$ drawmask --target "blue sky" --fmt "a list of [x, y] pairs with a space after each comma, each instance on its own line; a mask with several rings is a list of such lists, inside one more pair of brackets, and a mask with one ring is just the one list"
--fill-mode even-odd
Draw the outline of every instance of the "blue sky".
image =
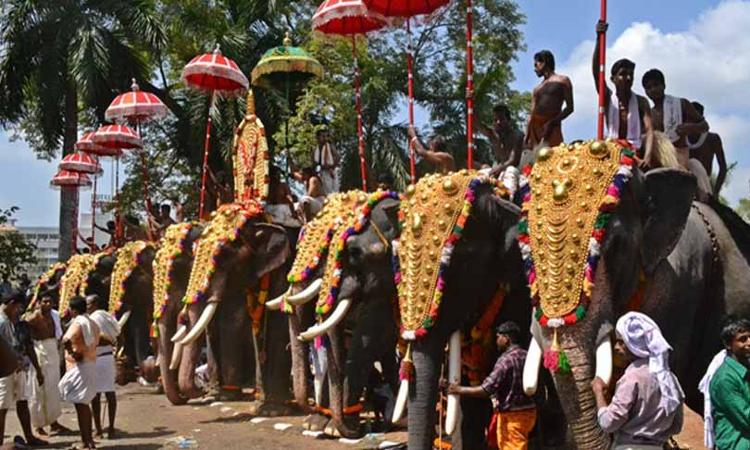
[[[743, 149], [750, 140], [750, 97], [745, 95], [750, 78], [750, 40], [746, 32], [750, 29], [750, 0], [740, 1], [629, 0], [609, 2], [608, 63], [625, 56], [637, 62], [636, 79], [652, 66], [664, 69], [667, 80], [667, 93], [703, 102], [712, 130], [722, 135], [728, 160], [740, 162], [731, 183], [723, 192], [733, 202], [749, 195], [750, 157]], [[576, 111], [564, 124], [563, 129], [566, 140], [592, 138], [595, 133], [595, 94], [590, 73], [590, 61], [594, 37], [594, 25], [599, 16], [599, 0], [519, 0], [519, 6], [528, 18], [523, 28], [527, 49], [513, 65], [518, 80], [512, 86], [519, 90], [531, 90], [539, 81], [532, 71], [532, 54], [538, 50], [549, 49], [555, 54], [559, 73], [567, 74], [573, 79]], [[18, 216], [20, 225], [57, 225], [59, 194], [48, 187], [49, 180], [55, 173], [56, 164], [36, 160], [23, 142], [10, 143], [6, 132], [0, 131], [0, 209], [13, 205], [21, 207]], [[81, 199], [82, 205], [89, 203], [89, 196], [85, 193]], [[424, 115], [418, 115], [418, 125], [424, 125]], [[109, 193], [109, 180], [105, 177], [105, 193]], [[643, 93], [638, 81], [636, 91]]]

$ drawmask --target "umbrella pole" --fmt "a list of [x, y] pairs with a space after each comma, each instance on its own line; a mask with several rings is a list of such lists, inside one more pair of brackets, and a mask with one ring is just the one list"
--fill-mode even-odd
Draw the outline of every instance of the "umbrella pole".
[[199, 219], [203, 220], [205, 201], [206, 180], [208, 165], [208, 156], [210, 144], [210, 136], [212, 124], [211, 109], [213, 108], [215, 95], [213, 89], [210, 94], [210, 99], [206, 129], [206, 133], [203, 158], [201, 193], [200, 198]]
[[473, 139], [473, 61], [472, 34], [472, 0], [466, 0], [466, 31], [467, 47], [466, 51], [467, 55], [467, 91], [470, 94], [467, 99], [467, 169], [471, 170], [473, 167], [473, 152], [474, 148]]
[[[599, 47], [600, 51], [599, 56], [599, 70], [598, 89], [599, 91], [597, 137], [600, 141], [604, 136], [604, 117], [605, 95], [605, 73], [606, 51], [606, 33], [599, 34]], [[607, 1], [605, 0], [601, 0], [601, 10], [600, 21], [606, 21]]]
[[[414, 122], [413, 97], [413, 85], [412, 62], [412, 40], [410, 22], [410, 18], [407, 18], [407, 63], [408, 85], [408, 99], [409, 123], [413, 128]], [[415, 184], [416, 180], [415, 171], [415, 158], [414, 143], [411, 139], [409, 143], [410, 155], [410, 163], [411, 185]]]
[[355, 94], [357, 118], [357, 122], [358, 140], [360, 165], [362, 181], [362, 188], [364, 192], [367, 192], [367, 177], [365, 159], [365, 149], [363, 136], [362, 123], [361, 101], [360, 94], [360, 83], [358, 62], [356, 44], [356, 38], [354, 34], [352, 34], [353, 57], [355, 81]]
[[285, 175], [287, 185], [289, 182], [290, 160], [289, 135], [289, 118], [291, 114], [290, 95], [289, 78], [289, 74], [287, 71], [285, 74], [285, 99], [287, 107], [287, 111], [285, 115], [285, 146], [286, 166]]
[[[91, 240], [93, 244], [95, 241], [95, 228], [96, 206], [97, 184], [97, 176], [98, 175], [94, 174], [92, 199], [91, 200]], [[98, 166], [98, 159], [95, 158], [95, 160]]]
[[[148, 183], [149, 179], [147, 169], [147, 162], [145, 152], [145, 147], [138, 150], [140, 156], [142, 183], [143, 181], [144, 197], [147, 216], [147, 228], [149, 240], [154, 242], [154, 235], [150, 219], [149, 218], [152, 213], [152, 207], [149, 192], [149, 187]], [[137, 119], [136, 124], [137, 131], [142, 140], [140, 119]]]
[[115, 217], [116, 223], [115, 238], [116, 246], [120, 247], [122, 240], [122, 222], [119, 209], [119, 153], [115, 158]]
[[76, 187], [73, 188], [74, 197], [74, 201], [72, 219], [71, 227], [72, 231], [72, 253], [75, 254], [77, 253], [78, 230], [78, 224], [79, 202], [79, 189]]

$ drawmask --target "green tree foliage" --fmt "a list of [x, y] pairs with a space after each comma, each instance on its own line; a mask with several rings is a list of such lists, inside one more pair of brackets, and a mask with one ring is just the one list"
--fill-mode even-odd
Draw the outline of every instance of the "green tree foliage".
[[11, 226], [13, 215], [18, 211], [18, 207], [14, 206], [8, 209], [0, 209], [0, 275], [10, 277], [25, 270], [29, 266], [34, 265], [37, 261], [34, 255], [36, 248], [34, 244], [29, 242], [17, 231]]

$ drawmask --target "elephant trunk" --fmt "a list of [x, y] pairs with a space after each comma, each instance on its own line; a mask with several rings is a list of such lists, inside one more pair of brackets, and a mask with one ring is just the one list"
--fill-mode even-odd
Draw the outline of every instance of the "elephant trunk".
[[426, 342], [412, 342], [412, 357], [415, 369], [415, 379], [410, 385], [409, 393], [408, 430], [408, 449], [413, 450], [431, 450], [433, 446], [435, 415], [435, 406], [437, 399], [439, 377], [443, 358], [444, 340], [434, 339], [441, 342], [431, 342], [428, 338]]
[[291, 355], [292, 363], [292, 375], [294, 399], [300, 409], [304, 411], [308, 411], [308, 390], [309, 386], [307, 374], [309, 371], [309, 363], [310, 347], [308, 343], [297, 340], [296, 337], [302, 330], [302, 313], [295, 312], [289, 315], [288, 322], [290, 338]]
[[[188, 398], [197, 398], [204, 394], [195, 384], [195, 369], [199, 360], [202, 340], [194, 340], [188, 344], [184, 345], [182, 351], [182, 356], [179, 368], [178, 377], [178, 383], [181, 394]], [[198, 319], [198, 309], [196, 305], [192, 305], [188, 310], [189, 322], [195, 324]]]
[[595, 373], [594, 359], [589, 341], [579, 339], [580, 336], [573, 336], [567, 333], [561, 333], [560, 343], [563, 351], [567, 354], [571, 369], [571, 373], [563, 374], [556, 372], [553, 376], [557, 392], [561, 394], [562, 405], [565, 412], [576, 448], [583, 450], [609, 448], [610, 440], [608, 436], [600, 427], [598, 423], [596, 402], [590, 385]]
[[158, 325], [159, 329], [159, 337], [158, 342], [160, 355], [159, 362], [162, 384], [165, 394], [172, 405], [180, 405], [187, 402], [187, 398], [180, 394], [178, 383], [178, 374], [177, 370], [173, 370], [169, 367], [173, 349], [173, 344], [169, 338], [171, 334], [168, 325], [161, 323], [165, 320], [163, 318]]

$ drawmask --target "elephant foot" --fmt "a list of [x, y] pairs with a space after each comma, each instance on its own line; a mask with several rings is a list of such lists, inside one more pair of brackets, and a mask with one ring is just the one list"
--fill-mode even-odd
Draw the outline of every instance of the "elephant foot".
[[336, 426], [334, 425], [334, 421], [330, 420], [326, 426], [325, 425], [324, 433], [326, 436], [334, 438], [339, 438], [343, 437]]
[[303, 420], [303, 428], [310, 431], [324, 431], [327, 425], [331, 420], [326, 416], [322, 414], [318, 413], [312, 413]]
[[364, 436], [363, 431], [359, 425], [359, 415], [350, 415], [344, 416], [344, 420], [339, 423], [332, 419], [326, 427], [325, 432], [326, 436], [331, 436], [337, 438], [341, 437], [349, 439], [358, 439]]
[[217, 400], [224, 401], [240, 401], [243, 399], [244, 395], [241, 389], [219, 389], [219, 390], [216, 396]]
[[294, 406], [289, 404], [265, 401], [264, 402], [256, 401], [251, 403], [248, 411], [251, 415], [256, 416], [274, 417], [283, 416], [288, 416], [294, 414]]

